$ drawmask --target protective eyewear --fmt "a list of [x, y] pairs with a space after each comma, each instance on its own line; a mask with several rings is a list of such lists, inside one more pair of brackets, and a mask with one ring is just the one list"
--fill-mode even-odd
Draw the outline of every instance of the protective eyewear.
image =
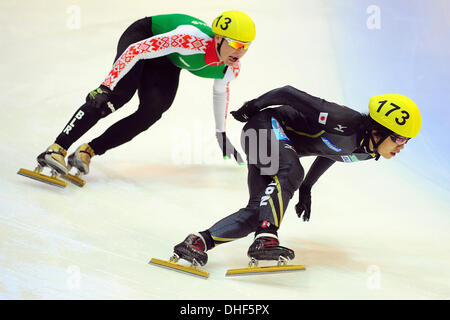
[[400, 136], [394, 135], [390, 135], [391, 140], [397, 144], [397, 145], [401, 145], [406, 144], [409, 140], [411, 138], [408, 138]]
[[245, 50], [247, 50], [251, 43], [252, 42], [241, 42], [225, 37], [222, 38], [225, 39], [227, 41], [228, 45], [237, 50], [238, 49], [242, 48]]

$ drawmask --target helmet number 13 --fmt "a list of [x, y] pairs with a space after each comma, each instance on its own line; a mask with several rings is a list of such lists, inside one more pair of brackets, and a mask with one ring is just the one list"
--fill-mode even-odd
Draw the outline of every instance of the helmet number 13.
[[[224, 23], [220, 24], [220, 28], [223, 30], [227, 30], [228, 28], [228, 26], [231, 22], [232, 21], [231, 18], [227, 17], [224, 18]], [[222, 19], [223, 15], [221, 16], [219, 16], [216, 23], [216, 28], [218, 25], [220, 20]]]
[[[395, 120], [398, 125], [403, 125], [405, 124], [407, 119], [409, 119], [410, 116], [408, 112], [403, 110], [401, 110], [401, 112], [403, 115], [400, 119], [397, 117], [396, 116]], [[389, 105], [390, 105], [394, 108], [389, 109], [386, 113], [385, 116], [388, 116], [394, 111], [402, 109], [397, 105], [391, 102]], [[377, 108], [377, 112], [381, 112], [381, 110], [383, 107], [387, 102], [387, 100], [382, 100], [384, 101], [379, 101], [380, 105], [378, 109]]]

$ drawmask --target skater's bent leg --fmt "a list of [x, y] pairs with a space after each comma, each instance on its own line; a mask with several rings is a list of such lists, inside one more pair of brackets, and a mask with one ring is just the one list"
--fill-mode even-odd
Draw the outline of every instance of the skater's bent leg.
[[242, 238], [255, 231], [258, 224], [258, 210], [255, 208], [252, 209], [244, 208], [217, 222], [210, 228], [204, 231], [200, 232], [206, 242], [207, 250], [209, 250], [220, 244], [226, 243], [232, 241]]
[[296, 153], [292, 148], [284, 148], [284, 145], [289, 143], [284, 142], [280, 142], [280, 160], [279, 169], [276, 175], [274, 175], [271, 182], [266, 186], [265, 193], [260, 199], [259, 214], [259, 226], [256, 234], [269, 231], [275, 234], [283, 219], [289, 202], [295, 192], [299, 187], [304, 176], [304, 170], [300, 163], [300, 162]]
[[250, 198], [246, 207], [241, 209], [235, 213], [221, 220], [205, 231], [201, 233], [207, 245], [207, 249], [210, 249], [219, 244], [225, 243], [242, 238], [255, 231], [258, 225], [259, 217], [259, 207], [260, 199], [264, 192], [265, 187], [270, 180], [269, 176], [260, 175], [260, 171], [256, 165], [250, 164], [248, 166], [248, 176], [247, 180], [249, 193]]
[[[112, 102], [115, 107], [120, 105], [121, 106], [128, 102], [134, 95], [142, 79], [144, 66], [145, 65], [144, 61], [138, 61], [115, 86], [110, 96]], [[124, 54], [127, 54], [126, 51], [131, 45], [153, 36], [151, 29], [152, 20], [151, 17], [146, 17], [135, 22], [128, 27], [121, 36], [117, 45], [117, 51], [114, 63]]]
[[265, 229], [264, 232], [269, 233], [276, 234], [286, 211], [287, 206], [294, 193], [298, 188], [304, 176], [304, 171], [298, 159], [298, 155], [289, 139], [285, 138], [285, 134], [280, 133], [279, 125], [274, 127], [273, 122], [277, 120], [269, 113], [261, 112], [249, 120], [243, 129], [243, 133], [241, 140], [249, 162], [253, 164], [259, 171], [261, 176], [267, 177], [266, 183], [263, 187], [263, 193], [256, 199], [259, 212], [259, 218], [257, 234], [261, 232], [260, 229]]
[[110, 126], [102, 135], [92, 140], [89, 144], [97, 155], [102, 155], [108, 150], [116, 147], [130, 141], [139, 134], [147, 129], [158, 120], [161, 118], [161, 114], [150, 114], [138, 111]]
[[138, 93], [140, 102], [138, 110], [134, 113], [116, 123], [109, 128], [100, 136], [90, 142], [89, 145], [93, 148], [96, 155], [101, 155], [110, 149], [118, 146], [130, 141], [136, 136], [147, 129], [160, 119], [163, 113], [169, 109], [173, 102], [178, 88], [180, 69], [172, 65], [168, 59], [164, 57], [162, 58], [154, 59], [144, 62], [142, 77], [138, 85]]
[[120, 108], [132, 98], [137, 89], [137, 81], [141, 76], [143, 68], [143, 63], [139, 61], [124, 78], [120, 83], [121, 93], [119, 96], [118, 90], [106, 94], [109, 102], [99, 104], [92, 100], [87, 99], [87, 102], [78, 109], [58, 136], [54, 142], [58, 144], [64, 148], [67, 149], [91, 128], [101, 119], [107, 116]]
[[[114, 107], [112, 108], [106, 105], [98, 106], [91, 101], [86, 103], [78, 109], [58, 136], [54, 142], [58, 144], [66, 150], [85, 133], [97, 123], [100, 119], [105, 117], [125, 104], [133, 97], [137, 89], [141, 78], [144, 65], [142, 62], [138, 62], [132, 69], [128, 71], [124, 78], [118, 83], [113, 91], [108, 94], [108, 98]], [[116, 61], [127, 48], [131, 44], [150, 37], [153, 35], [151, 31], [151, 18], [145, 18], [137, 21], [128, 27], [122, 35], [118, 43], [117, 50]]]
[[76, 111], [62, 131], [58, 136], [54, 142], [58, 144], [66, 150], [77, 140], [85, 133], [97, 123], [100, 119], [105, 117], [113, 111], [107, 107], [103, 107], [97, 108], [91, 103], [88, 102], [83, 105]]

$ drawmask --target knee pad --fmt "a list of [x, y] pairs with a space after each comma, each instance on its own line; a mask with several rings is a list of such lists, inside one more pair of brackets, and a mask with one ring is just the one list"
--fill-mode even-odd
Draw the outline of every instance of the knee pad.
[[111, 102], [108, 101], [97, 108], [99, 113], [100, 113], [100, 117], [103, 118], [112, 113], [116, 110]]
[[115, 111], [114, 105], [110, 102], [108, 101], [101, 103], [96, 103], [96, 101], [91, 101], [86, 104], [89, 104], [89, 108], [93, 110], [92, 111], [96, 113], [96, 114], [99, 118], [103, 118], [112, 113]]
[[110, 102], [101, 104], [95, 103], [96, 102], [92, 100], [87, 102], [79, 109], [81, 110], [87, 115], [99, 119], [103, 118], [115, 111], [114, 107]]

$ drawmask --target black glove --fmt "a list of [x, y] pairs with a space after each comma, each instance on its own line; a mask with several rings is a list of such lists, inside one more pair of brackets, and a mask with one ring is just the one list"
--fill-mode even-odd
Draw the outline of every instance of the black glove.
[[311, 188], [309, 187], [305, 187], [301, 186], [299, 189], [299, 202], [295, 207], [296, 212], [299, 218], [303, 217], [303, 221], [309, 221], [311, 212]]
[[222, 151], [224, 159], [231, 158], [232, 154], [240, 166], [244, 164], [244, 163], [243, 159], [239, 153], [234, 147], [229, 140], [225, 132], [217, 132], [216, 135], [217, 140]]
[[114, 107], [112, 103], [110, 101], [110, 96], [111, 90], [107, 87], [103, 85], [101, 85], [101, 86], [94, 90], [89, 93], [86, 98], [86, 102], [91, 104], [94, 108], [96, 108], [100, 110], [103, 116], [110, 113], [114, 111]]
[[237, 120], [241, 122], [246, 122], [259, 110], [255, 110], [253, 100], [243, 103], [245, 104], [242, 107], [235, 111], [231, 111], [230, 114]]

